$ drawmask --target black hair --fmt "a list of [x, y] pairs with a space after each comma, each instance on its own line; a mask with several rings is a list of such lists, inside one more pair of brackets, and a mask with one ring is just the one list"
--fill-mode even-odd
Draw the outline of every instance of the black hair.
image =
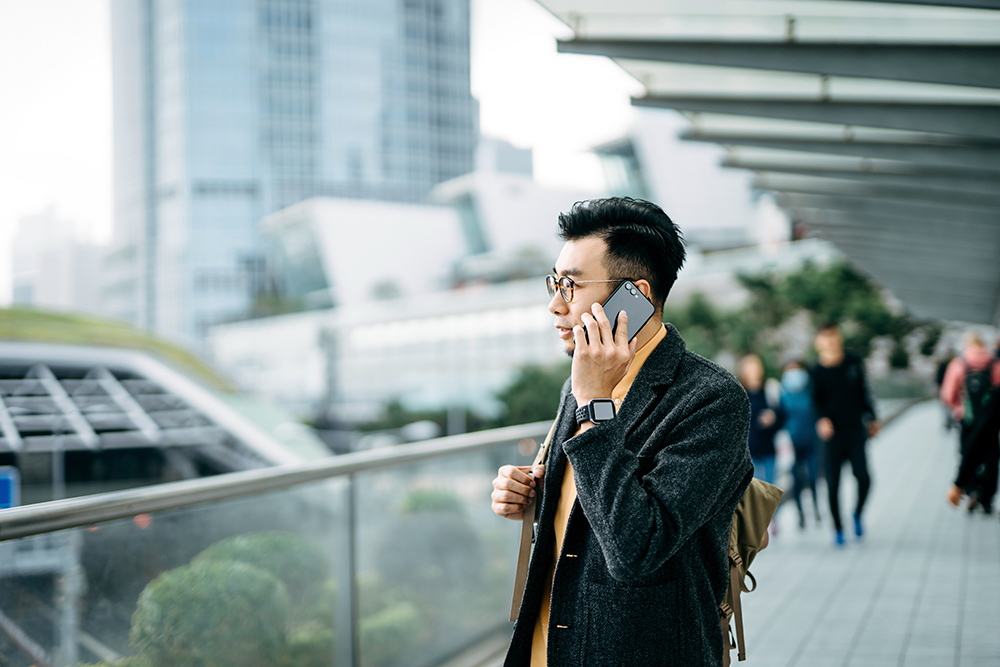
[[626, 197], [612, 197], [576, 202], [569, 212], [559, 215], [559, 236], [566, 241], [577, 240], [590, 237], [599, 237], [607, 243], [604, 264], [612, 280], [647, 280], [651, 287], [651, 301], [661, 310], [685, 259], [684, 241], [680, 230], [660, 207], [648, 201]]
[[839, 334], [840, 333], [840, 326], [838, 322], [834, 320], [827, 320], [822, 322], [817, 329], [817, 333], [832, 331], [834, 331]]

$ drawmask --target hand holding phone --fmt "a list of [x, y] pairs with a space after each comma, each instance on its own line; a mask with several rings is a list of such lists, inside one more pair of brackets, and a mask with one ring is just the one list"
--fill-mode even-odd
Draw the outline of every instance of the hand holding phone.
[[[630, 280], [624, 280], [601, 305], [612, 325], [612, 336], [614, 336], [617, 329], [620, 311], [625, 311], [628, 319], [629, 343], [633, 339], [649, 320], [655, 311], [653, 304]], [[584, 331], [589, 343], [589, 335]]]
[[625, 280], [614, 291], [602, 305], [612, 324], [612, 337], [617, 329], [619, 312], [625, 310], [628, 319], [629, 343], [633, 339], [649, 320], [655, 311], [653, 304], [631, 281]]
[[[571, 372], [573, 394], [577, 401], [578, 406], [597, 398], [610, 398], [615, 386], [621, 381], [635, 353], [637, 334], [651, 318], [655, 310], [652, 304], [631, 281], [625, 280], [618, 286], [599, 308], [596, 302], [591, 307], [592, 313], [581, 314], [582, 325], [578, 325], [586, 339], [581, 341], [577, 332]], [[626, 313], [628, 340], [614, 339], [622, 310]], [[599, 344], [589, 337], [589, 332], [599, 337]]]

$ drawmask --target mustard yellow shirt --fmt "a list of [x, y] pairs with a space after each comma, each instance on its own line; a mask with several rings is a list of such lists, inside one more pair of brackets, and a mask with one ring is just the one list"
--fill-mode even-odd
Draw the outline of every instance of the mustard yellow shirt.
[[[546, 667], [547, 659], [546, 653], [551, 593], [556, 562], [561, 556], [563, 542], [570, 512], [574, 505], [577, 497], [573, 468], [567, 460], [566, 469], [561, 486], [561, 492], [554, 519], [555, 541], [553, 562], [548, 571], [540, 611], [534, 627], [530, 667]], [[617, 411], [646, 360], [661, 341], [665, 339], [667, 332], [664, 324], [659, 330], [642, 348], [637, 351], [624, 376], [612, 392], [612, 397]]]

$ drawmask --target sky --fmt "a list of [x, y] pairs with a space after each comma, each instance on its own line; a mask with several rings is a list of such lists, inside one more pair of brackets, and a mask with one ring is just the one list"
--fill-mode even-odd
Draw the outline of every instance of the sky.
[[[109, 0], [0, 0], [0, 303], [10, 302], [10, 243], [20, 218], [54, 206], [58, 216], [73, 222], [81, 239], [108, 242], [112, 223], [112, 92]], [[642, 86], [607, 59], [556, 53], [555, 38], [572, 36], [570, 29], [532, 0], [472, 0], [472, 92], [480, 101], [482, 134], [534, 149], [536, 180], [547, 185], [598, 188], [602, 185], [599, 165], [587, 148], [625, 133], [633, 114], [628, 97], [641, 93]]]

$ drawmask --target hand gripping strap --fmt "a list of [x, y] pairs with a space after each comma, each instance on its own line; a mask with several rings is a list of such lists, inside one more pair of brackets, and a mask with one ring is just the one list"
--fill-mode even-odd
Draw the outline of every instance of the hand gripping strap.
[[[533, 500], [525, 507], [523, 512], [520, 539], [511, 608], [509, 615], [509, 621], [516, 621], [524, 594], [536, 514], [537, 501]], [[532, 466], [536, 466], [545, 460], [554, 432], [559, 421], [558, 415], [538, 452]], [[536, 500], [540, 495], [536, 493]]]

